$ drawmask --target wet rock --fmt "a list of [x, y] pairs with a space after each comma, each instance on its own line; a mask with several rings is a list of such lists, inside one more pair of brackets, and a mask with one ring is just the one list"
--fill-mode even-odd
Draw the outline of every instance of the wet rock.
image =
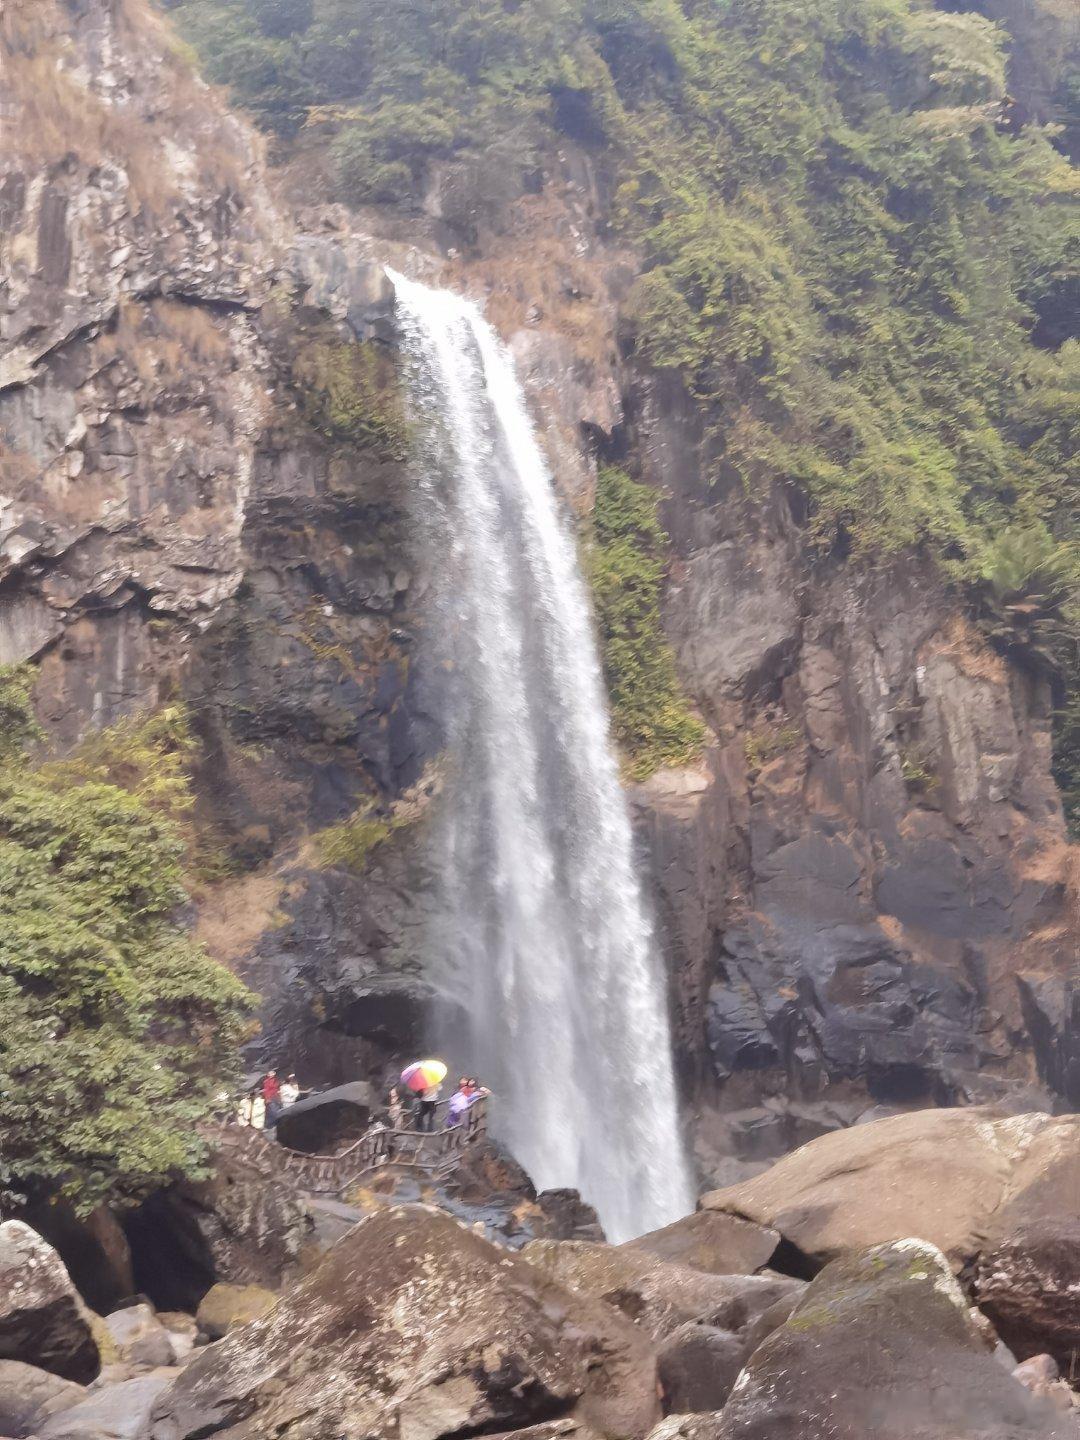
[[141, 1376], [96, 1390], [83, 1401], [49, 1420], [37, 1433], [36, 1440], [143, 1440], [147, 1434], [152, 1406], [169, 1385], [173, 1372]]
[[568, 1417], [608, 1434], [642, 1437], [656, 1419], [655, 1364], [639, 1332], [609, 1310], [554, 1283], [514, 1255], [501, 1251], [440, 1212], [421, 1206], [378, 1211], [352, 1229], [309, 1275], [285, 1294], [271, 1315], [237, 1331], [194, 1358], [154, 1409], [153, 1440], [190, 1440], [228, 1430], [241, 1415], [250, 1438], [277, 1435], [298, 1413], [316, 1413], [326, 1434], [393, 1432], [424, 1440], [467, 1432], [491, 1433]]
[[724, 1409], [704, 1433], [714, 1440], [864, 1440], [997, 1440], [1036, 1440], [1074, 1440], [1078, 1431], [1047, 1402], [1031, 1395], [995, 1360], [942, 1253], [924, 1241], [905, 1240], [869, 1249], [831, 1263], [810, 1286], [788, 1320], [755, 1350]]
[[799, 1281], [781, 1276], [716, 1275], [661, 1260], [646, 1251], [577, 1242], [538, 1241], [528, 1244], [522, 1252], [523, 1258], [562, 1284], [607, 1302], [655, 1337], [664, 1337], [690, 1320], [739, 1332], [777, 1301], [796, 1294], [803, 1288]]
[[101, 1364], [86, 1311], [58, 1255], [40, 1235], [18, 1220], [0, 1223], [0, 1359], [22, 1360], [70, 1380], [85, 1384], [96, 1376]]
[[219, 1339], [233, 1329], [247, 1324], [267, 1314], [275, 1305], [278, 1297], [271, 1291], [255, 1285], [241, 1286], [217, 1282], [200, 1301], [196, 1318], [199, 1328], [211, 1339]]
[[621, 1248], [644, 1251], [659, 1258], [711, 1274], [749, 1275], [763, 1269], [769, 1262], [779, 1242], [779, 1233], [770, 1227], [756, 1225], [737, 1216], [716, 1211], [702, 1210], [629, 1242]]
[[11, 1360], [0, 1360], [0, 1435], [18, 1440], [33, 1433], [46, 1419], [79, 1402], [85, 1395], [84, 1387], [31, 1365]]
[[720, 1328], [691, 1322], [673, 1331], [659, 1349], [657, 1363], [665, 1410], [671, 1413], [714, 1411], [720, 1409], [726, 1401], [745, 1361], [747, 1353], [745, 1341], [738, 1335]]
[[171, 1364], [175, 1357], [169, 1336], [150, 1304], [136, 1304], [115, 1312], [104, 1319], [104, 1324], [108, 1331], [119, 1362], [153, 1366], [165, 1366]]

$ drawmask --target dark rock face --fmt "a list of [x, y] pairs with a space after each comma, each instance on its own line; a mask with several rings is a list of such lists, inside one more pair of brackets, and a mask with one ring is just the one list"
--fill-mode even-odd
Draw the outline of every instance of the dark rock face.
[[[1041, 681], [1009, 667], [955, 614], [935, 577], [910, 565], [866, 583], [840, 572], [802, 578], [782, 626], [774, 613], [785, 593], [776, 575], [800, 575], [800, 545], [779, 497], [757, 536], [742, 533], [736, 563], [725, 535], [746, 530], [741, 496], [705, 497], [685, 448], [674, 443], [681, 420], [647, 391], [640, 410], [638, 442], [656, 480], [672, 493], [667, 514], [684, 559], [668, 599], [669, 624], [687, 683], [718, 732], [718, 749], [704, 758], [693, 790], [658, 776], [638, 796], [643, 835], [653, 851], [667, 946], [675, 962], [682, 1035], [697, 1054], [683, 1057], [687, 1074], [711, 1076], [724, 1109], [742, 1110], [750, 1097], [780, 1094], [815, 1105], [864, 1095], [888, 1103], [952, 1104], [996, 1099], [1036, 1077], [1063, 1094], [1071, 1082], [1074, 1017], [1067, 977], [1074, 966], [1075, 930], [1068, 907], [1068, 856], [1056, 793], [1046, 772], [1051, 697]], [[724, 616], [717, 644], [701, 633], [704, 612]], [[742, 604], [743, 592], [770, 591], [770, 605]], [[729, 1154], [757, 1159], [733, 1131]]]
[[[656, 1419], [655, 1364], [638, 1331], [607, 1308], [568, 1292], [522, 1261], [492, 1246], [439, 1212], [420, 1206], [382, 1211], [359, 1224], [332, 1249], [313, 1274], [288, 1291], [270, 1316], [232, 1334], [192, 1361], [154, 1408], [153, 1440], [180, 1440], [226, 1432], [241, 1421], [248, 1436], [396, 1432], [421, 1440], [466, 1433], [491, 1433], [570, 1415], [604, 1435], [643, 1436]], [[318, 1416], [318, 1431], [304, 1430], [305, 1416]]]
[[105, 1315], [134, 1293], [136, 1289], [130, 1251], [121, 1223], [108, 1209], [100, 1208], [87, 1217], [78, 1217], [69, 1203], [55, 1196], [48, 1204], [39, 1204], [26, 1211], [23, 1218], [49, 1242], [58, 1253], [79, 1293], [93, 1311]]
[[16, 1360], [36, 1366], [68, 1380], [86, 1384], [97, 1376], [101, 1363], [87, 1313], [56, 1252], [35, 1232], [19, 1220], [0, 1223], [0, 1360]]
[[162, 1310], [194, 1310], [215, 1281], [276, 1287], [297, 1263], [313, 1227], [306, 1202], [289, 1180], [279, 1174], [265, 1152], [273, 1153], [273, 1146], [253, 1147], [244, 1144], [248, 1132], [241, 1127], [228, 1127], [217, 1136], [218, 1147], [212, 1179], [201, 1182], [184, 1182], [157, 1193], [123, 1218], [132, 1249], [137, 1286]]
[[787, 1322], [757, 1348], [715, 1424], [700, 1433], [723, 1440], [881, 1440], [967, 1440], [1075, 1439], [1077, 1423], [1030, 1393], [993, 1358], [941, 1253], [924, 1242], [907, 1239], [833, 1262], [813, 1282]]

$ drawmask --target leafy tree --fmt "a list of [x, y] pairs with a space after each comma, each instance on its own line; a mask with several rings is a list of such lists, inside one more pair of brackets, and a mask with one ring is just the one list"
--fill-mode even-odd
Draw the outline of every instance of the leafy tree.
[[[29, 670], [0, 668], [0, 1194], [10, 1198], [61, 1190], [81, 1208], [137, 1196], [180, 1174], [197, 1174], [207, 1151], [196, 1126], [211, 1113], [218, 1090], [233, 1081], [252, 999], [241, 983], [192, 941], [173, 916], [184, 896], [181, 865], [185, 845], [175, 817], [187, 807], [177, 762], [178, 714], [149, 723], [149, 733], [135, 742], [136, 725], [125, 721], [117, 735], [116, 759], [108, 759], [102, 736], [75, 762], [34, 767], [25, 747], [34, 730], [29, 704]], [[130, 791], [97, 776], [113, 767], [133, 785]], [[148, 763], [135, 769], [135, 754]]]

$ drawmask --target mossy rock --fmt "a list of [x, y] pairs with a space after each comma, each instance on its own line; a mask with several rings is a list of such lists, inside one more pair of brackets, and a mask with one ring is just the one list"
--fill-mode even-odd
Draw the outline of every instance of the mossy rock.
[[250, 1323], [265, 1316], [277, 1303], [278, 1297], [275, 1293], [259, 1285], [238, 1285], [220, 1282], [213, 1285], [199, 1304], [196, 1317], [200, 1329], [212, 1340], [220, 1339], [231, 1330]]

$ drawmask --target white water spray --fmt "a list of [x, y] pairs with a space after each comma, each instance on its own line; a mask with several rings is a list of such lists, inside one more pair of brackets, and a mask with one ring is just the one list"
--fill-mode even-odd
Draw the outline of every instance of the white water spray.
[[541, 1188], [571, 1185], [596, 1206], [610, 1239], [619, 1241], [666, 1223], [693, 1208], [679, 1132], [665, 989], [633, 864], [631, 828], [610, 743], [605, 699], [586, 586], [507, 351], [475, 305], [449, 292], [432, 290], [391, 272], [411, 366], [414, 407], [427, 440], [419, 478], [429, 519], [436, 595], [432, 609], [450, 759], [436, 951], [444, 990], [461, 1004], [467, 1061], [495, 1089], [498, 1130]]

